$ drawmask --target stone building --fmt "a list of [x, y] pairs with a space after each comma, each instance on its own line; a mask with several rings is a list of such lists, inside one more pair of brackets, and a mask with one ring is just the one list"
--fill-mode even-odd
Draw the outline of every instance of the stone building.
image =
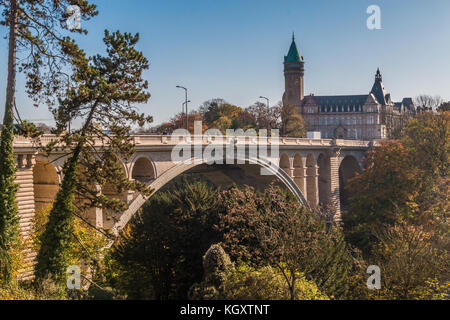
[[376, 71], [375, 79], [372, 89], [368, 94], [352, 95], [316, 96], [312, 94], [304, 97], [304, 59], [299, 53], [293, 36], [289, 52], [284, 58], [285, 92], [283, 96], [283, 104], [298, 107], [299, 112], [303, 117], [308, 127], [308, 131], [315, 131], [320, 132], [322, 138], [354, 139], [383, 139], [388, 138], [410, 117], [415, 114], [416, 108], [411, 98], [405, 98], [400, 102], [392, 102], [390, 94], [385, 91], [380, 70]]

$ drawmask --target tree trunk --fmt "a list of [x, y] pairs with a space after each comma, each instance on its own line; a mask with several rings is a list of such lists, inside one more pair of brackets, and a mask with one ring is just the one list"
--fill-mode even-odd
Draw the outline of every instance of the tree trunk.
[[291, 271], [291, 289], [290, 287], [291, 291], [291, 300], [295, 300], [295, 284], [296, 280], [295, 271]]
[[[4, 123], [8, 121], [10, 116], [12, 118], [15, 99], [16, 79], [16, 62], [17, 40], [17, 0], [10, 0], [9, 35], [8, 69], [7, 88], [6, 95], [6, 102], [4, 118]], [[11, 112], [5, 112], [8, 108]]]

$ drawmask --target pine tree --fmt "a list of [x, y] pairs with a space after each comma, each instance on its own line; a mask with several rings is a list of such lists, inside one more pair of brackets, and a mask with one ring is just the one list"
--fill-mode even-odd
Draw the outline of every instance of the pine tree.
[[[120, 169], [120, 160], [129, 158], [134, 152], [134, 146], [130, 138], [131, 125], [136, 123], [142, 125], [151, 122], [152, 118], [135, 112], [133, 104], [146, 102], [150, 96], [147, 91], [148, 83], [142, 78], [142, 74], [148, 67], [148, 60], [135, 48], [140, 36], [119, 32], [111, 33], [106, 30], [104, 39], [107, 55], [87, 58], [84, 53], [75, 46], [71, 47], [73, 59], [74, 71], [72, 78], [72, 88], [68, 90], [66, 99], [61, 99], [59, 107], [54, 110], [59, 137], [48, 148], [49, 153], [57, 145], [62, 145], [67, 154], [68, 160], [64, 168], [65, 175], [54, 205], [50, 213], [49, 220], [41, 239], [41, 248], [38, 255], [35, 275], [39, 281], [49, 277], [61, 287], [65, 286], [65, 273], [68, 266], [68, 248], [71, 244], [74, 217], [79, 215], [80, 208], [74, 205], [75, 194], [88, 200], [87, 206], [97, 206], [106, 209], [125, 210], [126, 203], [90, 192], [89, 186], [111, 184], [115, 186], [120, 194], [124, 190], [136, 190], [146, 194], [150, 193], [149, 187], [138, 181], [129, 182]], [[72, 117], [85, 117], [84, 126], [80, 129], [69, 132], [65, 130]], [[98, 152], [96, 146], [99, 140], [103, 142], [102, 151]]]

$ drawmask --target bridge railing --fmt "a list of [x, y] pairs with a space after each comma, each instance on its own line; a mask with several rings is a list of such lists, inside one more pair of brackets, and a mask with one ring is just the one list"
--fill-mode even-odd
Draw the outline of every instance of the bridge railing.
[[[278, 139], [270, 137], [260, 139], [256, 136], [213, 136], [209, 135], [195, 136], [196, 135], [186, 136], [156, 135], [132, 135], [134, 143], [138, 146], [159, 146], [176, 145], [180, 143], [200, 143], [205, 145], [212, 144], [221, 144], [223, 145], [231, 143], [240, 144], [266, 144], [270, 145], [277, 144], [281, 146], [294, 146], [327, 147], [357, 147], [368, 148], [379, 145], [379, 140], [373, 140], [369, 141], [365, 140], [324, 139], [314, 139], [286, 137], [279, 137]], [[16, 136], [14, 142], [15, 147], [37, 147], [38, 145], [45, 146], [57, 138], [55, 135], [46, 134], [36, 139], [32, 139], [19, 136]], [[94, 143], [98, 146], [102, 146], [103, 142], [99, 139]]]

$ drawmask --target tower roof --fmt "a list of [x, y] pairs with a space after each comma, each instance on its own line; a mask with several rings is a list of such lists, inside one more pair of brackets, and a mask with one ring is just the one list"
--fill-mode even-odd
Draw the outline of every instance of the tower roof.
[[382, 82], [382, 77], [381, 73], [379, 69], [378, 68], [375, 76], [375, 80], [374, 84], [370, 93], [372, 93], [380, 104], [385, 105], [388, 103], [387, 98], [386, 100], [387, 93]]
[[301, 56], [300, 55], [295, 42], [295, 38], [293, 34], [292, 41], [292, 42], [287, 56], [284, 57], [284, 61], [285, 63], [290, 62], [299, 62], [297, 63], [303, 62], [303, 57]]

